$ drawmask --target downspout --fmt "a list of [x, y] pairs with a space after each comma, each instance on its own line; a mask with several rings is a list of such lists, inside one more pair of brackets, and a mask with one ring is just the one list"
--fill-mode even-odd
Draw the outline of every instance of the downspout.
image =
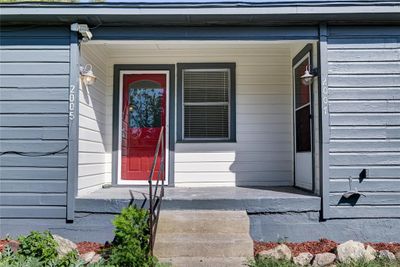
[[327, 51], [328, 53], [327, 42], [328, 33], [327, 30], [327, 24], [324, 23], [319, 25], [319, 32], [318, 55], [320, 74], [318, 79], [319, 85], [319, 123], [320, 129], [319, 133], [320, 147], [320, 178], [321, 202], [321, 215], [320, 213], [321, 220], [325, 220], [329, 218], [329, 153], [329, 145], [330, 141], [329, 128], [329, 120], [328, 77], [328, 66]]

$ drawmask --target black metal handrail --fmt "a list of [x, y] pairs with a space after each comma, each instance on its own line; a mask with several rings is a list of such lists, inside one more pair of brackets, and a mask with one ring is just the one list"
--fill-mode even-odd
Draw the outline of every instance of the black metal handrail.
[[[156, 148], [153, 160], [152, 166], [148, 180], [149, 186], [149, 220], [150, 238], [149, 242], [150, 248], [150, 255], [153, 256], [154, 245], [160, 211], [161, 203], [162, 199], [164, 195], [164, 188], [165, 172], [164, 168], [165, 162], [165, 148], [164, 131], [164, 127], [161, 127], [161, 129]], [[154, 176], [157, 165], [159, 154], [161, 146], [161, 152], [159, 169], [155, 186], [153, 191], [153, 184]], [[158, 193], [160, 182], [161, 179], [161, 188]]]

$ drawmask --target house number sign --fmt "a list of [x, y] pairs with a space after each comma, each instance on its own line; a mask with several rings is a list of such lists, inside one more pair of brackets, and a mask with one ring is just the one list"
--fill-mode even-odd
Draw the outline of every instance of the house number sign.
[[69, 120], [71, 120], [71, 121], [75, 119], [75, 99], [76, 89], [75, 85], [71, 85], [70, 87], [69, 96]]
[[322, 104], [324, 115], [327, 115], [328, 113], [328, 91], [327, 80], [325, 77], [322, 82]]

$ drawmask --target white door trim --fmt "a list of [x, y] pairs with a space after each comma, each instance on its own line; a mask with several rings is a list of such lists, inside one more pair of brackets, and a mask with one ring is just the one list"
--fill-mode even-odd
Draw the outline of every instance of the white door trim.
[[169, 136], [169, 95], [170, 71], [166, 70], [126, 70], [128, 71], [121, 70], [119, 80], [119, 105], [118, 109], [119, 114], [118, 129], [118, 166], [117, 185], [149, 185], [147, 180], [140, 181], [134, 180], [122, 180], [122, 150], [121, 146], [122, 140], [122, 125], [123, 89], [123, 76], [126, 74], [166, 74], [166, 98], [165, 109], [166, 107], [165, 138], [164, 142], [165, 148], [165, 164], [164, 162], [165, 170], [165, 179], [164, 184], [168, 186], [169, 174]]

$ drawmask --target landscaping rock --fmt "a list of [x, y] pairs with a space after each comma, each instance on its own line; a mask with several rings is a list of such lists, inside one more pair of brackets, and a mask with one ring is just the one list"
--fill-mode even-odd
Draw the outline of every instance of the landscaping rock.
[[93, 264], [97, 263], [102, 259], [101, 255], [97, 254], [96, 253], [90, 262], [90, 264]]
[[301, 266], [306, 266], [310, 265], [312, 260], [314, 256], [310, 253], [306, 252], [304, 253], [300, 253], [298, 256], [294, 257], [293, 256], [293, 261], [296, 265]]
[[337, 246], [337, 256], [339, 261], [344, 263], [347, 262], [354, 260], [360, 260], [364, 258], [366, 253], [366, 250], [363, 243], [358, 242], [351, 240], [348, 241]]
[[74, 250], [77, 250], [77, 245], [73, 242], [58, 235], [54, 234], [52, 235], [57, 244], [58, 244], [57, 249], [57, 250], [59, 257], [63, 257], [64, 256], [70, 252]]
[[383, 250], [379, 251], [379, 254], [378, 254], [380, 258], [383, 258], [391, 260], [391, 261], [396, 260], [396, 258], [394, 254], [388, 250]]
[[276, 259], [282, 259], [291, 260], [292, 256], [291, 251], [288, 246], [284, 245], [286, 244], [282, 244], [270, 250], [262, 251], [258, 254], [261, 256], [270, 257]]
[[376, 258], [377, 251], [372, 247], [369, 245], [368, 245], [365, 251], [364, 258], [365, 261], [367, 262], [375, 260]]
[[20, 244], [18, 241], [14, 240], [10, 240], [7, 245], [9, 246], [12, 251], [12, 252], [16, 253], [19, 248]]
[[91, 262], [93, 258], [96, 254], [96, 253], [92, 251], [90, 252], [85, 253], [81, 255], [80, 254], [80, 259], [85, 263], [83, 264], [87, 264]]
[[395, 254], [396, 259], [399, 260], [400, 260], [400, 251], [397, 251]]
[[336, 256], [335, 254], [326, 252], [327, 253], [322, 253], [315, 255], [315, 257], [312, 266], [319, 267], [327, 266], [331, 266], [335, 261], [336, 260]]

